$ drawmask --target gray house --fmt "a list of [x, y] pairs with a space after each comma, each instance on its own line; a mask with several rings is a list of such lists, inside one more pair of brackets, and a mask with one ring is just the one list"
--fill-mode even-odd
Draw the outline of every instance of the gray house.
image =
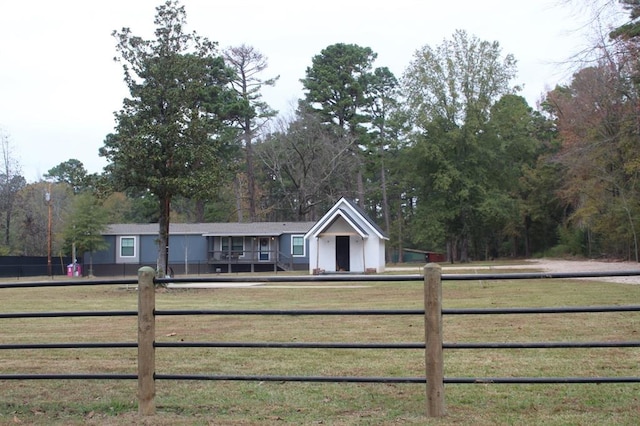
[[[273, 272], [287, 270], [307, 270], [311, 273], [360, 272], [383, 272], [385, 267], [385, 243], [388, 238], [382, 230], [352, 201], [342, 198], [318, 222], [204, 223], [171, 223], [169, 233], [169, 272], [176, 274], [200, 274], [234, 272]], [[93, 271], [96, 276], [115, 275], [135, 275], [141, 266], [157, 266], [158, 224], [112, 224], [103, 235], [108, 243], [108, 249], [93, 254]]]
[[[308, 248], [304, 236], [316, 222], [267, 222], [263, 223], [170, 223], [169, 265], [172, 273], [179, 274], [191, 274], [225, 272], [262, 272], [284, 270], [305, 270], [309, 269]], [[157, 252], [158, 224], [111, 224], [103, 234], [109, 246], [106, 250], [93, 253], [93, 264], [94, 274], [98, 276], [111, 275], [135, 275], [140, 266], [155, 266], [157, 262]]]

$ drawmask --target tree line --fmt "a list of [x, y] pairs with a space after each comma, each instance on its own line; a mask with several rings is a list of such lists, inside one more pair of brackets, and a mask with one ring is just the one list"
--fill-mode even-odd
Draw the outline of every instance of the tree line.
[[[27, 185], [12, 154], [9, 135], [1, 133], [3, 160], [0, 177], [1, 254], [45, 255], [48, 231], [53, 233], [55, 252], [68, 254], [72, 244], [87, 252], [100, 249], [99, 231], [109, 222], [159, 223], [158, 269], [166, 267], [169, 222], [236, 222], [317, 220], [340, 196], [355, 200], [389, 235], [388, 251], [412, 248], [446, 252], [450, 261], [512, 257], [577, 255], [638, 260], [638, 243], [640, 147], [638, 19], [640, 8], [628, 0], [629, 22], [615, 28], [593, 52], [596, 61], [577, 70], [570, 81], [547, 92], [534, 110], [519, 93], [516, 57], [503, 53], [499, 43], [481, 40], [461, 29], [438, 45], [417, 49], [402, 76], [396, 76], [386, 67], [375, 67], [376, 54], [370, 47], [341, 43], [328, 46], [316, 55], [300, 80], [305, 93], [289, 116], [280, 115], [261, 99], [261, 88], [277, 84], [278, 76], [265, 77], [269, 63], [263, 54], [247, 44], [220, 51], [216, 43], [186, 30], [186, 10], [175, 0], [157, 7], [155, 40], [144, 40], [126, 28], [114, 32], [117, 54], [130, 95], [116, 113], [114, 133], [107, 135], [99, 153], [109, 163], [101, 174], [88, 174], [80, 160], [71, 159], [49, 170], [42, 181]], [[52, 211], [52, 230], [47, 228], [47, 212]]]

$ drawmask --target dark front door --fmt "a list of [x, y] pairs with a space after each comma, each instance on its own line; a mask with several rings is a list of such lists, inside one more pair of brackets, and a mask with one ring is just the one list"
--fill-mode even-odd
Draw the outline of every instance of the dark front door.
[[262, 238], [259, 238], [259, 260], [262, 261], [268, 261], [270, 256], [270, 249], [269, 238], [264, 237], [260, 237]]
[[336, 271], [350, 271], [350, 243], [349, 245], [350, 237], [348, 236], [336, 236]]

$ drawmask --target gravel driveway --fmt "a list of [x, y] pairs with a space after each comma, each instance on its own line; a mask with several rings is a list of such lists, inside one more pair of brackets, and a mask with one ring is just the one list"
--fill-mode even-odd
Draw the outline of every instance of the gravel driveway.
[[[636, 262], [616, 261], [608, 261], [585, 260], [584, 261], [574, 260], [540, 259], [526, 261], [537, 269], [541, 269], [546, 272], [601, 272], [618, 271], [623, 272], [636, 271], [640, 272], [640, 263]], [[594, 278], [585, 278], [593, 280], [633, 284], [640, 284], [640, 275], [635, 276], [604, 277]]]
[[[612, 261], [580, 260], [540, 259], [531, 259], [522, 264], [513, 265], [489, 266], [485, 267], [479, 266], [472, 267], [471, 269], [485, 270], [496, 269], [516, 269], [520, 270], [529, 268], [533, 270], [553, 273], [558, 272], [570, 273], [574, 272], [578, 273], [581, 272], [638, 271], [640, 274], [640, 263], [634, 262]], [[622, 283], [635, 284], [640, 284], [640, 275], [636, 276], [605, 277], [593, 278], [581, 278], [584, 279]], [[451, 266], [443, 265], [443, 274], [448, 272], [455, 273], [455, 269], [470, 269], [470, 266], [459, 265]]]

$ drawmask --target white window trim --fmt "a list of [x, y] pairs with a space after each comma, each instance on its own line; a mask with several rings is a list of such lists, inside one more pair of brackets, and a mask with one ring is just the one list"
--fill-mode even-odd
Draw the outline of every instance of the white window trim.
[[[304, 234], [295, 234], [291, 235], [291, 248], [290, 252], [293, 258], [294, 257], [306, 257], [306, 246], [304, 238]], [[294, 254], [294, 239], [298, 237], [301, 238], [302, 242], [302, 254]]]
[[[137, 240], [136, 236], [121, 236], [119, 239], [118, 248], [119, 252], [118, 253], [120, 258], [134, 258], [137, 256], [137, 252], [136, 248], [137, 244]], [[133, 241], [133, 255], [123, 255], [122, 252], [122, 241], [125, 239], [132, 239]]]

